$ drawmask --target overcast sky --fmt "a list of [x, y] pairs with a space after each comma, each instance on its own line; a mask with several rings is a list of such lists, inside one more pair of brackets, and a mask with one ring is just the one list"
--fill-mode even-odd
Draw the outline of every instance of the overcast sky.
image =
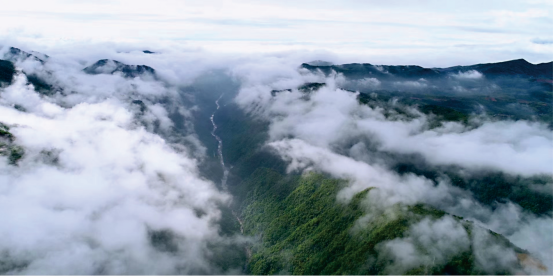
[[28, 0], [3, 2], [0, 12], [0, 43], [31, 47], [44, 51], [61, 44], [111, 42], [133, 44], [154, 48], [164, 45], [177, 45], [202, 49], [208, 51], [237, 52], [269, 52], [295, 50], [318, 51], [332, 53], [335, 62], [368, 62], [376, 64], [419, 64], [425, 66], [447, 66], [523, 58], [534, 63], [553, 61], [553, 1], [545, 0], [495, 1], [491, 0], [437, 1], [414, 0], [410, 1], [394, 0], [379, 1], [363, 0], [267, 0], [263, 1], [243, 0], [171, 0], [149, 1], [125, 0], [52, 0], [48, 1]]

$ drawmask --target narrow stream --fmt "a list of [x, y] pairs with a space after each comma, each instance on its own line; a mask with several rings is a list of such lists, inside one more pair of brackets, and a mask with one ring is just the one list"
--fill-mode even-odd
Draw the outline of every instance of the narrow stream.
[[228, 191], [226, 184], [229, 172], [225, 165], [222, 151], [223, 143], [222, 139], [218, 136], [216, 134], [217, 126], [215, 122], [214, 123], [214, 118], [215, 114], [220, 107], [219, 102], [219, 101], [222, 97], [225, 94], [223, 93], [215, 102], [217, 108], [216, 109], [213, 113], [210, 118], [213, 128], [211, 133], [214, 138], [218, 141], [218, 150], [217, 150], [220, 163], [222, 167], [223, 171], [223, 177], [221, 182], [222, 188], [226, 191]]
[[[214, 116], [220, 107], [219, 102], [223, 96], [224, 92], [215, 102], [217, 108], [213, 113], [210, 118], [213, 128], [211, 134], [218, 142], [218, 148], [217, 150], [220, 163], [223, 170], [223, 176], [221, 181], [221, 185], [224, 191], [228, 193], [227, 180], [229, 172], [224, 162], [223, 151], [222, 153], [223, 142], [221, 138], [216, 134], [217, 126], [214, 120]], [[244, 230], [243, 222], [235, 211], [231, 208], [231, 212], [238, 222], [240, 226], [240, 231], [243, 236]], [[245, 249], [248, 262], [251, 256], [251, 249], [246, 246]]]

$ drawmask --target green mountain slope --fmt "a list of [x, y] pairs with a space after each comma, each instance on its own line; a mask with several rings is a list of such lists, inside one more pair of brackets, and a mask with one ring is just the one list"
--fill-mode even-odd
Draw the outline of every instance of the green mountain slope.
[[[337, 192], [345, 185], [344, 181], [333, 179], [320, 174], [311, 173], [304, 176], [284, 176], [269, 169], [259, 169], [242, 185], [252, 188], [242, 208], [245, 234], [258, 237], [259, 241], [252, 249], [252, 255], [248, 264], [249, 273], [256, 275], [278, 274], [311, 275], [405, 274], [511, 274], [522, 269], [516, 259], [495, 268], [486, 268], [476, 257], [479, 251], [474, 248], [476, 236], [472, 234], [475, 228], [484, 233], [492, 243], [493, 247], [501, 247], [522, 255], [525, 251], [517, 248], [500, 235], [474, 226], [472, 223], [423, 205], [407, 206], [398, 205], [383, 211], [374, 210], [370, 212], [365, 199], [369, 189], [360, 192], [348, 203], [339, 203], [336, 199]], [[395, 266], [394, 257], [384, 250], [386, 243], [403, 239], [409, 236], [411, 227], [425, 221], [436, 222], [443, 220], [450, 220], [462, 227], [468, 239], [467, 244], [459, 247], [458, 251], [448, 252], [440, 257], [432, 250], [434, 246], [417, 245], [419, 254], [440, 261], [429, 264], [425, 262], [413, 263], [409, 266], [402, 262], [402, 268]], [[368, 211], [371, 215], [369, 219], [365, 216]]]

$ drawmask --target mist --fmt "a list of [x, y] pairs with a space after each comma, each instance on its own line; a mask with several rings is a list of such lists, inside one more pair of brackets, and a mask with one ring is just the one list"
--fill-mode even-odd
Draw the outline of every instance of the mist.
[[[222, 235], [223, 208], [233, 202], [233, 196], [219, 185], [218, 175], [206, 169], [206, 164], [212, 159], [214, 142], [201, 135], [210, 131], [199, 125], [203, 113], [211, 115], [215, 100], [223, 94], [224, 105], [235, 105], [245, 114], [268, 125], [264, 146], [273, 149], [286, 164], [288, 174], [317, 171], [348, 181], [348, 186], [339, 192], [337, 202], [347, 202], [358, 192], [374, 187], [367, 195], [366, 215], [398, 205], [427, 204], [503, 235], [516, 245], [528, 251], [551, 271], [553, 267], [553, 219], [551, 211], [535, 212], [509, 199], [487, 202], [479, 198], [473, 189], [456, 185], [451, 176], [455, 174], [468, 183], [487, 174], [502, 174], [503, 178], [517, 178], [537, 193], [551, 195], [553, 159], [553, 134], [547, 122], [532, 119], [510, 120], [494, 118], [486, 107], [471, 106], [466, 121], [448, 121], [422, 111], [422, 105], [406, 103], [399, 92], [409, 95], [431, 94], [436, 98], [446, 94], [490, 97], [509, 84], [526, 85], [514, 79], [493, 78], [476, 70], [447, 72], [445, 79], [391, 77], [384, 67], [377, 69], [383, 76], [356, 78], [337, 72], [311, 71], [300, 65], [305, 62], [333, 58], [333, 53], [302, 51], [230, 55], [193, 48], [156, 47], [149, 55], [143, 45], [79, 44], [52, 47], [44, 64], [34, 59], [15, 59], [17, 73], [13, 82], [0, 90], [0, 120], [15, 138], [9, 145], [25, 149], [22, 158], [13, 163], [8, 156], [0, 156], [0, 189], [2, 213], [0, 252], [4, 261], [0, 271], [10, 274], [239, 274], [240, 266], [230, 268], [219, 266], [213, 245], [241, 245], [250, 238]], [[469, 234], [449, 216], [437, 221], [428, 219], [410, 227], [404, 238], [387, 242], [379, 246], [383, 253], [375, 260], [390, 258], [389, 273], [400, 273], [407, 268], [433, 263], [429, 257], [443, 256], [445, 260], [457, 251], [473, 250], [481, 267], [488, 273], [500, 268], [510, 268], [517, 255], [478, 231]], [[155, 70], [154, 77], [128, 77], [124, 73], [101, 70], [94, 75], [82, 71], [103, 58], [130, 65], [145, 65]], [[31, 84], [29, 76], [36, 76], [52, 87], [47, 94]], [[304, 84], [325, 83], [314, 89], [298, 89]], [[214, 72], [223, 76], [224, 81], [206, 77]], [[358, 100], [368, 94], [372, 102], [364, 104]], [[398, 169], [404, 163], [416, 169], [402, 171]], [[417, 247], [423, 245], [431, 253], [418, 253]], [[437, 172], [436, 176], [425, 175], [424, 170]], [[526, 268], [524, 273], [543, 274]], [[237, 85], [221, 88], [220, 83]], [[8, 51], [3, 47], [0, 56]]]
[[[377, 188], [369, 192], [368, 197], [373, 206], [391, 206], [398, 203], [410, 204], [425, 203], [466, 219], [504, 235], [517, 245], [534, 254], [551, 270], [553, 238], [549, 233], [553, 224], [551, 211], [537, 215], [508, 200], [486, 203], [475, 198], [473, 192], [454, 185], [446, 173], [453, 171], [466, 180], [493, 172], [530, 179], [543, 175], [551, 183], [553, 163], [553, 134], [547, 123], [528, 120], [497, 120], [484, 113], [472, 113], [466, 123], [442, 121], [435, 127], [434, 115], [420, 112], [417, 105], [407, 105], [393, 98], [365, 106], [359, 103], [359, 92], [352, 91], [352, 87], [374, 90], [387, 84], [375, 78], [351, 79], [336, 73], [325, 74], [300, 68], [295, 71], [284, 71], [285, 63], [279, 67], [264, 71], [258, 67], [251, 67], [256, 75], [240, 73], [247, 80], [235, 100], [243, 109], [269, 122], [269, 143], [288, 163], [288, 172], [317, 171], [325, 172], [337, 178], [349, 180], [350, 185], [339, 193], [338, 201], [346, 201], [358, 192], [371, 187]], [[397, 173], [398, 163], [416, 164], [442, 173], [432, 178], [416, 172]], [[431, 86], [427, 80], [405, 82], [392, 81], [391, 85], [411, 92], [418, 90], [426, 94]], [[475, 71], [450, 75], [451, 82], [466, 82], [481, 81], [487, 77]], [[297, 88], [302, 84], [313, 82], [325, 83], [320, 89], [308, 92]], [[423, 256], [415, 260], [401, 258], [404, 263], [425, 263]], [[551, 186], [535, 184], [544, 189]], [[496, 261], [498, 267], [507, 263]], [[279, 92], [270, 94], [271, 89]], [[511, 260], [516, 258], [511, 252]]]

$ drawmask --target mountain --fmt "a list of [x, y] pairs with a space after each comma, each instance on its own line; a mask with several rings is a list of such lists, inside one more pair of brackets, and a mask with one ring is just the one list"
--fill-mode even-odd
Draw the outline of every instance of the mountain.
[[537, 64], [530, 63], [523, 59], [518, 59], [509, 61], [494, 63], [480, 64], [468, 66], [459, 66], [442, 69], [441, 70], [448, 72], [460, 71], [463, 72], [471, 70], [476, 70], [487, 76], [518, 76], [540, 78], [545, 78], [549, 79], [553, 78], [553, 62]]
[[[8, 51], [5, 53], [3, 58], [12, 62], [24, 61], [28, 59], [29, 59], [40, 62], [41, 64], [45, 64], [45, 60], [49, 58], [49, 56], [38, 52], [29, 53], [17, 48], [11, 47], [10, 47]], [[41, 58], [38, 57], [40, 56]]]
[[[400, 103], [408, 105], [418, 105], [423, 111], [442, 112], [449, 109], [448, 115], [461, 114], [465, 115], [455, 118], [467, 118], [469, 114], [480, 114], [485, 113], [497, 118], [516, 120], [533, 120], [537, 118], [553, 127], [553, 118], [551, 114], [553, 99], [553, 62], [536, 64], [530, 63], [523, 59], [510, 61], [443, 68], [426, 68], [414, 65], [404, 66], [394, 66], [365, 64], [321, 65], [302, 64], [300, 68], [309, 70], [314, 73], [321, 72], [328, 77], [333, 72], [342, 74], [346, 79], [337, 81], [337, 86], [344, 90], [360, 93], [360, 100], [365, 103], [371, 102], [373, 107], [387, 105], [386, 101], [397, 99]], [[289, 88], [282, 90], [274, 90], [270, 93], [274, 96], [280, 92]], [[378, 99], [371, 98], [371, 94], [378, 95]]]
[[[288, 274], [293, 275], [372, 275], [389, 274], [426, 275], [430, 274], [447, 275], [464, 275], [509, 274], [513, 272], [522, 272], [522, 264], [515, 260], [505, 267], [486, 271], [478, 263], [473, 250], [468, 248], [442, 257], [435, 257], [433, 263], [426, 263], [421, 260], [420, 265], [405, 269], [390, 263], [394, 258], [381, 250], [387, 241], [409, 240], [409, 226], [427, 223], [429, 219], [433, 222], [450, 222], [459, 226], [468, 234], [467, 239], [474, 244], [478, 234], [485, 236], [496, 244], [513, 251], [519, 255], [528, 255], [528, 252], [515, 246], [502, 236], [479, 227], [470, 222], [424, 205], [404, 206], [397, 206], [387, 211], [395, 216], [376, 212], [364, 226], [356, 225], [365, 213], [366, 205], [363, 200], [371, 189], [365, 190], [355, 195], [349, 204], [335, 205], [337, 193], [346, 183], [342, 180], [331, 179], [321, 174], [309, 174], [299, 177], [286, 177], [274, 171], [262, 168], [254, 173], [246, 185], [250, 191], [242, 215], [244, 219], [244, 229], [247, 234], [254, 236], [261, 234], [261, 245], [256, 248], [248, 265], [249, 273], [256, 275]], [[421, 241], [419, 246], [420, 256], [429, 255], [431, 246], [425, 244]], [[431, 240], [440, 240], [436, 236]]]
[[[231, 166], [227, 184], [234, 198], [232, 209], [242, 223], [233, 227], [256, 240], [248, 249], [247, 273], [255, 275], [338, 275], [421, 274], [456, 275], [508, 274], [523, 273], [524, 264], [535, 260], [528, 251], [518, 247], [502, 236], [454, 214], [449, 214], [438, 208], [424, 205], [399, 205], [381, 212], [371, 208], [365, 197], [372, 189], [359, 192], [348, 204], [337, 201], [339, 192], [349, 182], [323, 174], [300, 173], [287, 171], [288, 164], [263, 143], [268, 140], [271, 120], [258, 118], [242, 110], [233, 101], [232, 82], [223, 83], [224, 75], [197, 81], [190, 89], [199, 108], [194, 124], [200, 139], [209, 142], [210, 136], [209, 113], [202, 110], [215, 110], [214, 102], [219, 101], [220, 108], [216, 110], [217, 135], [224, 143], [222, 151], [226, 164]], [[434, 166], [416, 156], [376, 152], [368, 152], [388, 163], [391, 169], [402, 176], [423, 176], [437, 184], [444, 178], [451, 181], [455, 188], [472, 193], [479, 203], [495, 208], [498, 204], [510, 201], [537, 215], [549, 216], [553, 208], [551, 195], [532, 190], [532, 184], [548, 184], [550, 177], [543, 180], [518, 177], [486, 171], [466, 176], [454, 167]], [[453, 121], [469, 127], [469, 113], [459, 108], [461, 102], [470, 108], [474, 105], [473, 98], [456, 98], [446, 101], [430, 93], [423, 102], [407, 103], [411, 95], [401, 91], [394, 96], [402, 100], [395, 102], [380, 90], [377, 97], [364, 92], [358, 94], [359, 104], [371, 106], [374, 110], [383, 109], [388, 120], [397, 120], [398, 115], [414, 116], [411, 112], [415, 106], [430, 117], [429, 128], [436, 130], [444, 123]], [[433, 253], [440, 238], [453, 236], [453, 233], [427, 234], [425, 238], [413, 238], [413, 226], [424, 226], [428, 223], [439, 225], [448, 223], [457, 226], [468, 246], [453, 250], [444, 256]], [[278, 98], [310, 103], [310, 97], [331, 86], [321, 83], [305, 83], [294, 88], [266, 90], [276, 102]], [[385, 246], [395, 243], [415, 243], [415, 249], [397, 249], [418, 262], [406, 267], [400, 266], [401, 261], [385, 250]], [[483, 263], [495, 264], [490, 260], [483, 262], [482, 258], [487, 255], [483, 249], [500, 249], [514, 258], [499, 266], [487, 266]], [[224, 174], [209, 166], [207, 160], [203, 166], [206, 176], [214, 176], [217, 183]], [[207, 144], [208, 151], [216, 162], [217, 144]], [[362, 146], [363, 151], [371, 151], [373, 145], [366, 141]], [[347, 141], [345, 145], [354, 145], [356, 141]], [[448, 108], [449, 102], [459, 105]], [[214, 91], [213, 87], [228, 88]], [[538, 261], [537, 266], [542, 270], [543, 266]], [[352, 151], [345, 148], [341, 153]], [[296, 163], [311, 163], [301, 160]], [[317, 127], [326, 128], [324, 123]]]
[[[11, 47], [4, 55], [4, 60], [0, 60], [0, 82], [11, 83], [15, 74], [15, 68], [14, 64], [20, 62], [24, 62], [28, 60], [37, 61], [43, 66], [49, 58], [48, 55], [38, 52], [33, 51], [27, 52], [17, 48]], [[55, 90], [53, 86], [47, 82], [45, 76], [51, 75], [51, 72], [44, 70], [40, 76], [35, 72], [31, 73], [24, 71], [21, 72], [27, 76], [28, 83], [32, 84], [35, 90], [43, 94], [52, 94]]]
[[537, 64], [532, 64], [523, 59], [494, 63], [481, 64], [466, 66], [457, 66], [445, 68], [426, 68], [414, 65], [400, 65], [396, 66], [384, 65], [373, 65], [368, 63], [360, 64], [356, 63], [339, 65], [316, 65], [309, 63], [302, 64], [301, 67], [313, 72], [320, 70], [322, 72], [327, 75], [333, 71], [337, 73], [342, 73], [345, 77], [350, 78], [359, 79], [369, 77], [374, 77], [386, 79], [393, 78], [417, 79], [420, 78], [436, 78], [445, 77], [449, 74], [476, 70], [487, 76], [517, 76], [552, 79], [553, 62]]
[[[519, 152], [530, 153], [528, 163], [539, 158], [539, 153], [526, 150], [533, 143], [548, 143], [552, 126], [547, 130], [544, 123], [551, 123], [553, 93], [547, 87], [551, 63], [534, 65], [523, 60], [442, 68], [356, 64], [334, 65], [320, 61], [300, 65], [300, 69], [331, 75], [332, 71], [342, 73], [346, 78], [324, 78], [320, 75], [288, 80], [278, 75], [266, 83], [249, 83], [223, 70], [207, 70], [185, 85], [174, 86], [178, 93], [160, 91], [156, 98], [142, 93], [130, 78], [141, 77], [147, 82], [156, 79], [156, 71], [147, 65], [128, 65], [115, 60], [102, 59], [74, 74], [95, 86], [96, 74], [120, 74], [128, 79], [114, 78], [119, 89], [117, 94], [107, 96], [130, 124], [119, 124], [120, 119], [102, 115], [108, 101], [101, 100], [95, 89], [65, 87], [55, 79], [65, 71], [41, 66], [31, 74], [16, 72], [14, 62], [0, 59], [0, 83], [11, 84], [14, 74], [25, 74], [38, 94], [23, 87], [6, 90], [0, 85], [0, 105], [6, 117], [0, 119], [0, 160], [17, 175], [8, 177], [15, 180], [37, 165], [55, 172], [65, 170], [65, 159], [75, 145], [82, 145], [85, 164], [89, 153], [95, 153], [95, 135], [74, 136], [71, 129], [106, 135], [101, 144], [110, 159], [119, 159], [113, 153], [133, 154], [120, 149], [126, 142], [111, 145], [120, 137], [110, 133], [119, 125], [134, 131], [131, 137], [148, 134], [131, 152], [146, 149], [144, 161], [162, 165], [152, 170], [145, 187], [160, 188], [161, 194], [152, 200], [146, 192], [136, 201], [159, 205], [163, 212], [150, 217], [165, 218], [175, 206], [188, 206], [189, 191], [174, 193], [170, 181], [197, 174], [191, 171], [175, 177], [163, 172], [165, 166], [174, 171], [171, 160], [155, 154], [162, 148], [146, 148], [148, 142], [168, 143], [167, 148], [191, 155], [198, 148], [199, 155], [193, 157], [200, 178], [232, 197], [216, 204], [217, 216], [208, 222], [213, 231], [205, 242], [196, 240], [196, 224], [188, 234], [173, 225], [188, 229], [188, 220], [172, 220], [165, 226], [138, 222], [144, 232], [132, 230], [129, 245], [139, 245], [147, 251], [145, 257], [160, 257], [169, 264], [168, 273], [190, 273], [180, 261], [193, 264], [195, 260], [179, 255], [188, 251], [190, 241], [199, 257], [206, 251], [208, 258], [200, 263], [208, 267], [198, 273], [326, 275], [436, 274], [442, 275], [525, 274], [547, 272], [534, 250], [521, 243], [521, 229], [539, 232], [526, 219], [549, 223], [553, 212], [552, 178], [548, 175], [519, 175], [486, 165], [494, 161], [485, 160], [476, 169], [460, 163], [435, 162], [416, 149], [445, 144], [450, 150], [477, 144], [496, 151], [502, 142], [501, 130], [491, 129], [494, 137], [481, 143], [480, 137], [488, 138], [486, 131], [497, 125], [514, 133], [505, 150], [507, 159]], [[83, 273], [128, 272], [134, 268], [108, 263], [112, 256], [120, 261], [135, 260], [126, 247], [113, 247], [113, 242], [127, 236], [123, 231], [120, 238], [106, 233], [107, 248], [103, 240], [84, 241], [85, 248], [102, 249], [101, 258], [86, 256]], [[23, 122], [44, 112], [48, 122], [58, 122], [66, 136], [51, 149], [48, 142], [40, 149], [28, 134], [36, 129], [8, 122], [13, 117], [21, 117]], [[39, 259], [1, 246], [0, 274], [14, 274], [53, 268], [65, 273], [72, 269], [53, 263], [37, 264]], [[89, 209], [92, 215], [82, 220], [93, 227], [109, 211], [103, 204]], [[77, 200], [70, 208], [55, 205], [45, 196], [48, 210], [64, 215], [82, 207]], [[45, 253], [63, 261], [68, 257], [24, 243], [30, 253]], [[69, 238], [82, 243], [81, 233], [95, 234], [95, 228], [75, 226], [79, 229]], [[200, 219], [206, 216], [205, 207], [191, 209], [187, 216]], [[72, 127], [63, 116], [47, 114], [57, 112], [78, 114]], [[117, 171], [139, 174], [145, 163], [137, 162], [136, 169], [124, 167]], [[135, 192], [139, 179], [134, 177], [122, 182]], [[93, 163], [94, 175], [109, 170], [103, 163]], [[262, 99], [244, 106], [244, 93], [256, 92], [250, 99]], [[524, 132], [531, 132], [535, 139], [518, 144], [515, 140], [526, 137]], [[106, 225], [106, 230], [116, 229], [120, 215]], [[117, 188], [118, 182], [112, 182], [98, 198]], [[21, 51], [17, 55], [28, 59], [39, 55]], [[425, 141], [409, 150], [407, 146], [418, 143], [412, 136]], [[386, 143], [398, 137], [398, 146]], [[64, 194], [59, 198], [72, 200], [71, 195]], [[48, 190], [41, 190], [49, 197], [54, 195]], [[521, 218], [508, 217], [515, 211]], [[472, 158], [460, 153], [461, 160]], [[119, 197], [113, 206], [119, 208]], [[46, 126], [44, 133], [53, 132]]]
[[0, 83], [5, 83], [9, 84], [12, 82], [14, 74], [15, 74], [15, 68], [13, 63], [9, 61], [4, 60], [0, 60]]
[[83, 69], [85, 73], [94, 75], [99, 74], [109, 74], [120, 73], [126, 78], [144, 77], [149, 76], [155, 78], [156, 74], [154, 69], [148, 66], [144, 65], [128, 65], [118, 61], [114, 60], [107, 59], [103, 59], [98, 61], [92, 65], [87, 67]]

